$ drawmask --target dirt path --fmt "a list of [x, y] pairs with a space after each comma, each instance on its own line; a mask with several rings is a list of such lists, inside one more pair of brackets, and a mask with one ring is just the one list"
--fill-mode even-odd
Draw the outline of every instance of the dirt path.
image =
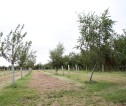
[[33, 73], [32, 81], [30, 82], [29, 86], [35, 89], [40, 92], [47, 91], [52, 91], [56, 90], [54, 91], [60, 90], [64, 90], [65, 89], [66, 90], [71, 89], [72, 85], [72, 84], [67, 83], [64, 81], [57, 78], [54, 78], [49, 75], [39, 71], [37, 71]]
[[[8, 74], [7, 74], [4, 76], [5, 75], [1, 76], [0, 77], [0, 89], [1, 89], [7, 85], [8, 84], [12, 82], [12, 74], [10, 73]], [[20, 72], [16, 72], [15, 74], [15, 78], [16, 80], [20, 78], [21, 77], [21, 73]], [[27, 72], [23, 72], [23, 77], [26, 73]]]

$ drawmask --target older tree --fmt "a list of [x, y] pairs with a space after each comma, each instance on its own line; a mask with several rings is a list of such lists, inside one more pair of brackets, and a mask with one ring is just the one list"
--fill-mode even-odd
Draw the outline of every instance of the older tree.
[[79, 15], [79, 21], [78, 21], [80, 25], [80, 27], [79, 25], [81, 35], [78, 40], [78, 44], [77, 48], [81, 50], [81, 53], [84, 53], [86, 51], [91, 52], [91, 55], [93, 52], [95, 59], [95, 64], [93, 69], [92, 72], [90, 79], [91, 82], [93, 74], [95, 68], [98, 63], [101, 64], [105, 64], [105, 63], [108, 58], [110, 58], [111, 52], [110, 54], [111, 50], [111, 42], [113, 38], [114, 34], [113, 26], [115, 22], [115, 21], [112, 20], [109, 15], [108, 10], [108, 9], [104, 11], [101, 16], [99, 16], [94, 13], [89, 13], [87, 14], [83, 13]]

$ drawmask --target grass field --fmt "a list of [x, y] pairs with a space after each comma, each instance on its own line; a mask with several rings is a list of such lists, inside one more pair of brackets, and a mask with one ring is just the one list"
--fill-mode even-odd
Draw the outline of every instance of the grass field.
[[[104, 104], [105, 105], [105, 106], [110, 105], [110, 104], [114, 106], [116, 104], [119, 105], [126, 105], [126, 72], [111, 72], [113, 73], [105, 72], [95, 72], [93, 77], [93, 81], [91, 82], [89, 82], [89, 79], [91, 72], [81, 71], [64, 71], [64, 76], [63, 75], [63, 71], [59, 71], [57, 76], [63, 77], [65, 77], [72, 80], [72, 82], [79, 83], [77, 82], [81, 83], [79, 92], [77, 92], [77, 95], [78, 99], [87, 98], [89, 99], [84, 101], [89, 102], [85, 104], [91, 103], [89, 104], [91, 105], [93, 103], [93, 105], [97, 105], [101, 106]], [[54, 75], [55, 75], [55, 71], [53, 70], [49, 71], [45, 71], [50, 73]], [[98, 101], [96, 100], [94, 99], [98, 98]], [[99, 103], [103, 103], [103, 104], [98, 104], [98, 103], [99, 101]], [[96, 102], [93, 102], [94, 100]], [[109, 101], [109, 103], [106, 102]], [[88, 101], [91, 100], [90, 102]], [[113, 104], [114, 102], [115, 104]]]
[[36, 94], [37, 96], [36, 92], [33, 91], [35, 90], [33, 90], [29, 88], [28, 88], [27, 84], [28, 84], [31, 78], [31, 74], [26, 75], [23, 79], [19, 79], [15, 84], [12, 84], [6, 87], [2, 90], [0, 92], [0, 106], [27, 106], [27, 105], [31, 106], [35, 106], [35, 104], [33, 105], [34, 100], [32, 103], [33, 98], [36, 98]]
[[32, 78], [32, 76], [35, 72], [25, 76], [24, 78], [17, 81], [15, 85], [10, 85], [6, 87], [0, 91], [0, 106], [126, 106], [126, 73], [122, 72], [112, 72], [111, 74], [107, 72], [102, 73], [98, 72], [95, 72], [93, 77], [93, 81], [91, 82], [87, 81], [89, 80], [90, 72], [80, 71], [79, 72], [73, 71], [69, 72], [67, 71], [64, 72], [64, 77], [62, 71], [59, 71], [58, 75], [55, 75], [55, 71], [51, 70], [42, 71], [42, 73], [49, 75], [50, 77], [57, 78], [64, 80], [64, 81], [72, 84], [73, 88], [68, 90], [64, 89], [56, 91], [56, 90], [40, 93], [35, 91], [37, 90], [34, 89], [29, 87], [28, 85]]

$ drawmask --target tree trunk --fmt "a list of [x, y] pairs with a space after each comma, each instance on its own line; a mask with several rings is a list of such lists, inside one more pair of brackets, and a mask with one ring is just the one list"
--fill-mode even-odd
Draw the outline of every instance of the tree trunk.
[[104, 72], [104, 65], [102, 63], [102, 72]]
[[58, 75], [58, 68], [56, 68], [55, 74]]
[[77, 72], [77, 65], [75, 65], [76, 70]]
[[13, 63], [11, 69], [12, 67], [11, 71], [12, 69], [12, 83], [15, 84], [15, 80], [14, 73], [14, 65]]
[[93, 74], [96, 66], [97, 65], [97, 61], [92, 70], [92, 72], [90, 78], [89, 82], [90, 81], [92, 81]]
[[87, 70], [87, 65], [86, 67], [86, 72]]
[[64, 69], [62, 65], [62, 69], [63, 75], [64, 77]]
[[68, 64], [68, 78], [70, 75], [70, 66]]
[[21, 79], [22, 77], [22, 67], [20, 67], [21, 75]]
[[4, 69], [4, 77], [5, 75], [5, 67]]

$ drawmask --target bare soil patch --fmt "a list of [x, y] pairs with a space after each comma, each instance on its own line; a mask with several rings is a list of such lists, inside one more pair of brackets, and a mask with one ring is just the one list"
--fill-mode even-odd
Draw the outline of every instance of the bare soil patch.
[[67, 90], [72, 89], [72, 84], [70, 84], [60, 79], [51, 77], [51, 76], [42, 72], [38, 71], [37, 71], [33, 73], [32, 79], [29, 85], [31, 87], [35, 89], [40, 92], [47, 91], [52, 91]]

